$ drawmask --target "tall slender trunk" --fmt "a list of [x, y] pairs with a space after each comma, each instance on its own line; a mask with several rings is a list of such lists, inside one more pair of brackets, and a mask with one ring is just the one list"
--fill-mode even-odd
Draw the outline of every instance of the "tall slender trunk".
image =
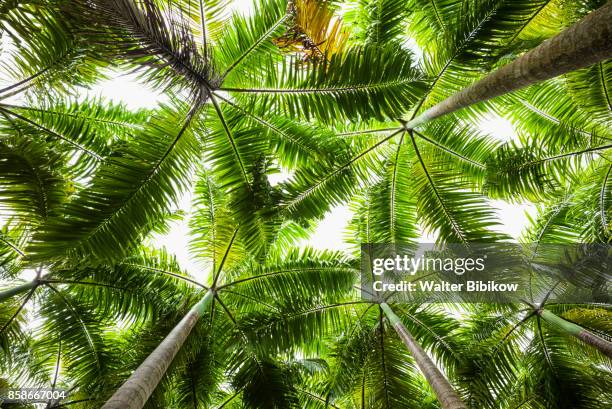
[[128, 380], [124, 383], [102, 407], [102, 409], [138, 409], [142, 408], [156, 387], [197, 322], [204, 313], [214, 295], [210, 289], [203, 298], [195, 305], [191, 309], [158, 346], [132, 374]]
[[14, 296], [25, 292], [33, 288], [38, 284], [38, 280], [33, 280], [33, 281], [25, 283], [21, 285], [10, 288], [6, 290], [0, 291], [0, 303], [1, 303]]
[[396, 314], [392, 310], [389, 305], [381, 302], [380, 306], [399, 336], [411, 353], [415, 360], [418, 366], [433, 389], [443, 409], [467, 409], [467, 407], [461, 400], [449, 382], [421, 347], [415, 340]]
[[597, 349], [609, 358], [612, 358], [612, 343], [585, 329], [578, 325], [565, 320], [548, 310], [540, 309], [537, 314], [547, 322], [559, 329], [579, 339], [585, 343]]
[[413, 129], [435, 118], [451, 113], [467, 106], [493, 98], [522, 88], [540, 81], [546, 80], [571, 71], [586, 67], [612, 57], [612, 1], [607, 3], [591, 13], [569, 28], [508, 64], [489, 74], [479, 81], [453, 95], [424, 112], [404, 125], [406, 129]]

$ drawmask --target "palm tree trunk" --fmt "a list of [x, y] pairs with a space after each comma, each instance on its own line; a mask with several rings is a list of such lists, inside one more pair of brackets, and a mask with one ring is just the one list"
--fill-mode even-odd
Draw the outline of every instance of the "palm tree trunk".
[[557, 328], [579, 339], [585, 343], [597, 349], [609, 358], [612, 358], [612, 343], [594, 334], [578, 325], [565, 320], [548, 310], [540, 309], [537, 314], [543, 319]]
[[380, 306], [399, 336], [411, 353], [415, 360], [419, 368], [433, 389], [443, 409], [467, 409], [467, 407], [461, 400], [449, 382], [438, 368], [412, 336], [396, 314], [392, 310], [389, 305], [383, 302]]
[[540, 81], [546, 80], [571, 71], [586, 67], [612, 57], [612, 1], [607, 3], [591, 13], [569, 28], [508, 64], [489, 74], [479, 81], [446, 99], [405, 124], [406, 129], [411, 130], [435, 118], [451, 113], [467, 106], [493, 98], [525, 87]]
[[102, 409], [138, 409], [142, 408], [156, 387], [197, 322], [204, 313], [214, 295], [210, 289], [203, 298], [195, 305], [191, 309], [158, 346], [132, 374], [128, 380], [124, 383], [102, 407]]
[[10, 288], [6, 290], [0, 291], [0, 303], [1, 303], [14, 296], [25, 292], [33, 288], [38, 284], [38, 280], [34, 280], [15, 287]]

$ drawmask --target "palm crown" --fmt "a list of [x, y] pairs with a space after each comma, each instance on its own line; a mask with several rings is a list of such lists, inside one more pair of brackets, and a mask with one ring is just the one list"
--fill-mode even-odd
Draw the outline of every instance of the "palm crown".
[[[4, 221], [0, 235], [1, 275], [7, 287], [0, 292], [0, 390], [24, 385], [69, 390], [68, 401], [47, 401], [47, 407], [366, 408], [599, 408], [612, 404], [610, 368], [612, 323], [608, 304], [563, 305], [529, 302], [524, 305], [473, 305], [409, 304], [359, 298], [359, 243], [416, 243], [425, 231], [442, 243], [506, 242], [491, 200], [536, 203], [538, 211], [521, 240], [536, 243], [609, 243], [612, 229], [611, 99], [609, 7], [604, 1], [370, 0], [339, 2], [308, 0], [260, 0], [247, 15], [232, 11], [229, 1], [146, 0], [0, 1], [3, 71], [13, 80], [0, 89], [0, 201]], [[138, 74], [141, 80], [167, 96], [169, 102], [152, 110], [134, 110], [99, 99], [76, 98], [79, 91], [99, 81], [108, 67]], [[345, 202], [355, 211], [346, 236], [356, 247], [353, 254], [305, 248], [299, 244], [329, 209]], [[165, 230], [176, 217], [189, 217], [191, 252], [207, 269], [200, 280], [183, 270], [173, 256], [146, 243], [153, 233]], [[517, 135], [505, 143], [481, 131], [478, 121], [491, 113], [511, 120]], [[508, 68], [568, 53], [584, 58], [561, 58], [551, 67], [528, 79], [509, 80]], [[187, 192], [194, 192], [189, 215], [176, 214], [176, 202]], [[281, 169], [291, 177], [273, 186], [268, 177]], [[555, 38], [567, 45], [555, 55]], [[30, 281], [19, 280], [28, 270], [36, 277]]]

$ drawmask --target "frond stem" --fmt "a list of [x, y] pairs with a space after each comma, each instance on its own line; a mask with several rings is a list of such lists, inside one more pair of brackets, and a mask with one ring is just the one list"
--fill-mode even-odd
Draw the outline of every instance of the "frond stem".
[[[47, 72], [51, 68], [47, 67], [26, 78], [22, 80], [7, 87], [0, 89], [0, 96], [5, 93], [14, 89], [33, 80]], [[12, 95], [8, 95], [1, 98], [0, 99], [3, 99], [15, 94], [10, 94]], [[22, 90], [18, 91], [21, 92]]]
[[607, 185], [609, 179], [612, 172], [612, 165], [610, 165], [607, 172], [602, 185], [600, 192], [600, 207], [601, 221], [604, 231], [604, 232], [608, 233], [610, 229], [609, 228], [607, 222], [606, 208], [605, 204], [605, 200]]
[[213, 103], [215, 109], [222, 124], [224, 130], [228, 138], [237, 161], [240, 167], [245, 183], [249, 190], [251, 189], [248, 176], [235, 142], [234, 137], [226, 121], [222, 111], [214, 95], [212, 93], [210, 96]]
[[440, 149], [449, 154], [457, 157], [462, 160], [467, 162], [479, 168], [483, 169], [486, 167], [483, 164], [473, 160], [452, 150], [439, 143], [434, 140], [415, 130], [414, 129], [414, 133], [422, 139], [426, 141]]
[[23, 309], [27, 303], [28, 303], [38, 286], [34, 286], [30, 291], [20, 306], [17, 310], [5, 324], [0, 329], [0, 334], [2, 334], [19, 314]]
[[308, 271], [320, 271], [325, 269], [323, 268], [313, 267], [311, 268], [299, 268], [274, 271], [258, 275], [248, 277], [236, 280], [217, 287], [217, 291], [221, 291], [222, 289], [246, 282], [274, 276], [285, 274], [289, 274], [297, 272]]
[[372, 129], [360, 131], [354, 131], [337, 133], [336, 135], [339, 136], [349, 136], [367, 134], [382, 133], [384, 132], [397, 131], [398, 127], [393, 127], [395, 128], [390, 128]]
[[333, 408], [334, 409], [340, 409], [339, 407], [335, 405], [330, 403], [325, 399], [306, 390], [296, 387], [297, 391], [306, 395], [316, 400], [324, 403], [329, 407]]
[[25, 253], [19, 248], [10, 241], [11, 240], [6, 239], [4, 234], [0, 233], [0, 241], [4, 242], [5, 244], [21, 257], [25, 257]]
[[19, 114], [5, 108], [4, 106], [0, 105], [0, 112], [4, 112], [43, 131], [65, 142], [84, 152], [97, 160], [102, 161], [104, 158], [93, 151], [73, 141], [66, 137], [35, 122]]
[[239, 389], [231, 396], [222, 403], [217, 409], [221, 409], [227, 405], [229, 403], [242, 392], [242, 388], [240, 389]]
[[193, 284], [207, 290], [210, 288], [188, 277], [183, 276], [172, 272], [161, 269], [156, 268], [138, 264], [130, 263], [122, 263], [120, 264], [132, 267], [139, 268], [159, 273], [171, 276], [185, 281]]
[[444, 213], [451, 224], [455, 232], [463, 243], [468, 243], [463, 233], [458, 226], [455, 221], [451, 216], [449, 211], [446, 206], [446, 204], [441, 197], [425, 164], [417, 145], [412, 131], [408, 131], [416, 154], [422, 168], [431, 186], [438, 201], [442, 207]]
[[219, 265], [213, 280], [212, 288], [215, 288], [219, 278], [230, 251], [237, 236], [240, 226], [239, 226], [235, 228], [235, 229], [231, 239], [227, 246], [226, 250], [222, 259]]
[[243, 53], [225, 70], [221, 76], [221, 81], [223, 81], [230, 72], [234, 69], [254, 50], [273, 33], [274, 33], [279, 26], [289, 17], [289, 14], [286, 14], [281, 18], [267, 31], [259, 38]]

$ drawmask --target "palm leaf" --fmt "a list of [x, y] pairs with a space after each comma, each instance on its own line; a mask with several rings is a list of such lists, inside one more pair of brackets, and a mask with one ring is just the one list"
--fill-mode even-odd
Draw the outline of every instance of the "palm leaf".
[[304, 68], [297, 59], [292, 58], [279, 64], [271, 58], [261, 62], [266, 69], [265, 74], [256, 78], [240, 78], [240, 83], [226, 81], [221, 89], [229, 92], [244, 100], [246, 105], [251, 105], [256, 100], [260, 104], [262, 111], [269, 109], [295, 117], [315, 118], [328, 122], [345, 117], [353, 120], [375, 118], [381, 121], [387, 117], [397, 117], [408, 109], [422, 92], [423, 87], [418, 74], [411, 64], [411, 54], [407, 51], [402, 51], [390, 46], [385, 47], [366, 46], [348, 50], [344, 53], [332, 56], [329, 62], [316, 63]]
[[[113, 153], [100, 168], [89, 187], [79, 192], [77, 197], [65, 205], [63, 212], [71, 214], [71, 218], [59, 217], [49, 220], [33, 240], [29, 249], [30, 255], [34, 258], [56, 257], [67, 253], [106, 259], [125, 255], [156, 217], [169, 211], [171, 204], [175, 202], [191, 176], [190, 166], [182, 166], [192, 162], [199, 152], [199, 146], [188, 126], [196, 113], [197, 105], [185, 117], [184, 110], [180, 111], [185, 118], [181, 129], [177, 131], [167, 119], [175, 117], [176, 111], [166, 107], [142, 131], [142, 137], [134, 139]], [[90, 213], [91, 208], [99, 209], [95, 214]], [[53, 243], [52, 249], [48, 243]]]

